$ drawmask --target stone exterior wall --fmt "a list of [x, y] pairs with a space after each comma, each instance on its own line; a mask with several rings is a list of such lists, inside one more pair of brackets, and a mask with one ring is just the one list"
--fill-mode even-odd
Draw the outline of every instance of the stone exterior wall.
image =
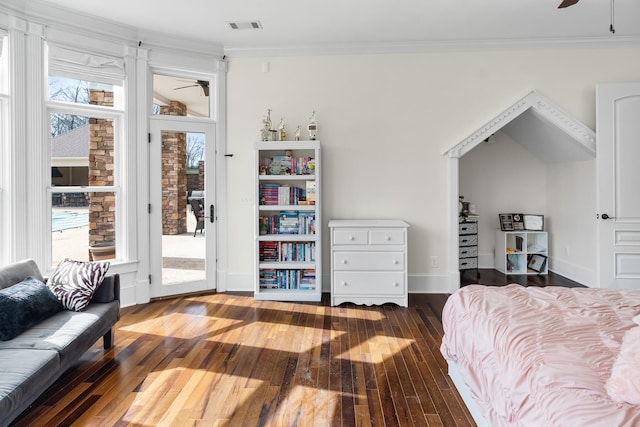
[[188, 191], [204, 191], [204, 161], [199, 161], [198, 169], [198, 173], [189, 173], [187, 176], [187, 187]]
[[[89, 186], [114, 186], [114, 129], [113, 120], [89, 118]], [[115, 246], [115, 193], [101, 193], [89, 192], [89, 246]], [[89, 93], [90, 103], [96, 105], [113, 106], [113, 93], [105, 91], [91, 89]], [[109, 258], [116, 258], [114, 252]], [[94, 258], [90, 251], [90, 260]]]
[[199, 161], [199, 169], [198, 178], [199, 190], [204, 190], [205, 186], [204, 183], [205, 175], [205, 163], [203, 160]]
[[[163, 235], [175, 235], [187, 232], [187, 185], [186, 162], [187, 143], [186, 132], [162, 132], [162, 213]], [[177, 101], [171, 101], [170, 105], [160, 107], [160, 115], [187, 116], [187, 106]]]

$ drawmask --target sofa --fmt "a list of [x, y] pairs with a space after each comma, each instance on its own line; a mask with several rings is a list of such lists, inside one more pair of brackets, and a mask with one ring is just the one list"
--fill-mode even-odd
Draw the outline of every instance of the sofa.
[[[13, 338], [0, 341], [0, 427], [6, 426], [26, 409], [91, 347], [102, 337], [105, 350], [113, 347], [113, 335], [112, 328], [119, 319], [120, 299], [120, 279], [118, 274], [107, 275], [105, 268], [104, 276], [100, 277], [100, 282], [87, 299], [87, 305], [80, 311], [65, 309], [61, 306], [56, 312], [23, 331]], [[31, 282], [38, 283], [40, 287], [47, 282], [33, 260], [23, 260], [0, 268], [0, 292], [5, 293]], [[18, 316], [12, 315], [19, 318], [23, 324], [31, 324]]]

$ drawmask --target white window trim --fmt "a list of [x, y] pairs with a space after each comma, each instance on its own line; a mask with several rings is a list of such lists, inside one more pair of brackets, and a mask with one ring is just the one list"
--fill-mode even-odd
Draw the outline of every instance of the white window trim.
[[[49, 127], [51, 114], [66, 114], [112, 120], [114, 127], [114, 186], [74, 186], [52, 187], [50, 175], [47, 184], [47, 202], [48, 212], [52, 209], [52, 193], [93, 192], [105, 192], [114, 193], [116, 200], [115, 225], [116, 256], [120, 257], [111, 263], [123, 262], [128, 260], [122, 258], [122, 254], [129, 253], [123, 249], [128, 244], [124, 230], [125, 217], [127, 210], [126, 201], [123, 195], [122, 181], [124, 164], [124, 151], [123, 146], [125, 139], [125, 110], [113, 107], [101, 106], [89, 104], [79, 104], [68, 102], [46, 100], [45, 104], [47, 113], [46, 123]], [[46, 257], [45, 261], [47, 266], [52, 265], [52, 239], [47, 239], [45, 251]], [[45, 152], [50, 166], [51, 160], [51, 147], [48, 143]], [[47, 235], [52, 235], [50, 219], [47, 223]]]
[[[0, 168], [5, 172], [0, 173], [0, 234], [6, 236], [10, 235], [9, 225], [7, 221], [10, 213], [4, 208], [10, 204], [5, 200], [9, 195], [2, 190], [5, 186], [7, 177], [3, 176], [9, 169], [6, 164], [9, 158], [8, 154], [9, 150], [8, 144], [10, 140], [9, 135], [9, 98], [5, 95], [0, 95]], [[5, 266], [9, 261], [7, 255], [7, 247], [8, 239], [4, 239], [0, 244], [0, 264]]]

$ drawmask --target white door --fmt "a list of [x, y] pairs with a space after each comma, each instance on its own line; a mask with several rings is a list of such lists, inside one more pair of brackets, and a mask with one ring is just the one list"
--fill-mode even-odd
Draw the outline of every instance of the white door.
[[150, 120], [150, 221], [151, 297], [160, 297], [216, 289], [216, 269], [215, 176], [215, 124], [197, 119], [183, 118], [173, 120], [160, 116]]
[[597, 115], [596, 119], [597, 133], [597, 179], [598, 278], [598, 286], [604, 288], [640, 288], [640, 83], [598, 84], [596, 94]]

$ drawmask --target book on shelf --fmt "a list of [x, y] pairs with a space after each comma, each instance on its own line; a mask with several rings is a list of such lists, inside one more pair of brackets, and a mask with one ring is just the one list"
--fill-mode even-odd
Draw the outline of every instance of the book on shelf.
[[282, 185], [275, 183], [261, 183], [259, 189], [260, 205], [298, 205], [304, 197], [304, 189], [294, 186]]
[[264, 216], [259, 216], [259, 229], [260, 235], [285, 234], [293, 234], [304, 235], [315, 234], [315, 212], [281, 211], [278, 215]]
[[307, 181], [306, 184], [305, 199], [308, 203], [309, 204], [315, 204], [316, 198], [316, 182], [314, 181]]
[[264, 289], [302, 290], [315, 290], [316, 286], [316, 275], [314, 269], [262, 269], [260, 272], [260, 287]]
[[307, 175], [315, 173], [315, 160], [310, 157], [293, 157], [285, 155], [278, 155], [271, 157], [266, 157], [260, 158], [259, 167], [260, 174], [277, 175]]

